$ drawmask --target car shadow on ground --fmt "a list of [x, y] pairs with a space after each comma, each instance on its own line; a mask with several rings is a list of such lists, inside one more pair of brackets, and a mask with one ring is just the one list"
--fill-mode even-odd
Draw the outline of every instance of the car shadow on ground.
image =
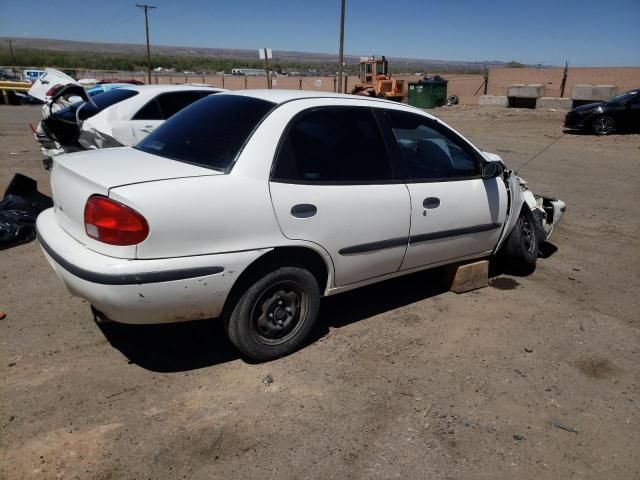
[[[574, 130], [570, 129], [563, 129], [563, 134], [571, 135], [576, 136], [582, 136], [597, 137], [599, 136], [589, 129]], [[628, 130], [618, 130], [605, 136], [625, 136], [636, 135], [640, 134], [640, 131]]]
[[[112, 346], [120, 351], [130, 362], [154, 372], [178, 372], [198, 369], [225, 363], [242, 357], [226, 338], [223, 320], [218, 319], [155, 325], [129, 325], [112, 322], [97, 324]], [[450, 269], [443, 267], [404, 276], [322, 299], [319, 321], [307, 343], [313, 343], [326, 335], [331, 328], [340, 328], [365, 319], [445, 293], [449, 290]], [[502, 275], [521, 276], [529, 274], [513, 272], [506, 266], [492, 259], [488, 275], [493, 278]], [[540, 256], [545, 259], [558, 249], [547, 241], [542, 243]]]

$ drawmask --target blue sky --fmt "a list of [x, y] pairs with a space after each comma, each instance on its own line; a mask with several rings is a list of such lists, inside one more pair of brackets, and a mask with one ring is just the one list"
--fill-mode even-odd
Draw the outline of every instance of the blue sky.
[[[387, 56], [469, 61], [498, 60], [562, 65], [566, 59], [574, 66], [640, 66], [640, 0], [539, 0], [535, 1], [507, 0], [433, 0], [427, 1], [389, 0], [346, 0], [345, 53], [358, 55], [383, 54]], [[332, 53], [338, 50], [339, 0], [147, 0], [158, 8], [150, 12], [151, 42], [165, 45], [253, 49], [265, 46], [274, 49]], [[128, 43], [144, 43], [143, 12], [135, 6], [136, 1], [111, 0], [57, 1], [27, 0], [0, 0], [0, 36], [33, 37]]]

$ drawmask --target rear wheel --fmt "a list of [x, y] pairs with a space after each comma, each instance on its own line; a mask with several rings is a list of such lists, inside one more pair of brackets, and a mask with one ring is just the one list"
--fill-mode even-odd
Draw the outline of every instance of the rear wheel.
[[597, 135], [606, 135], [610, 134], [614, 132], [616, 127], [615, 122], [613, 118], [609, 116], [604, 115], [600, 116], [593, 120], [592, 124], [592, 128], [593, 132]]
[[320, 292], [316, 279], [309, 271], [296, 267], [282, 267], [256, 280], [240, 298], [227, 321], [227, 333], [230, 340], [238, 350], [251, 359], [258, 361], [267, 361], [290, 354], [302, 346], [317, 320], [320, 301]]
[[531, 273], [535, 268], [539, 250], [539, 246], [538, 239], [535, 232], [534, 219], [532, 214], [527, 210], [522, 212], [516, 224], [506, 240], [503, 251], [504, 256], [507, 268], [517, 273]]
[[377, 94], [377, 98], [382, 99], [387, 99], [387, 95], [386, 94], [381, 92]]

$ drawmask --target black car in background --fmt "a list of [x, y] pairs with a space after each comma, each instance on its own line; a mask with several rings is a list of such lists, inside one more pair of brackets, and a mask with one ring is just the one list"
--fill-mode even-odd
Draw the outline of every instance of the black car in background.
[[613, 97], [607, 101], [587, 104], [574, 108], [567, 113], [564, 124], [565, 128], [579, 130], [590, 131], [598, 135], [607, 135], [615, 132], [634, 131], [640, 131], [640, 88]]

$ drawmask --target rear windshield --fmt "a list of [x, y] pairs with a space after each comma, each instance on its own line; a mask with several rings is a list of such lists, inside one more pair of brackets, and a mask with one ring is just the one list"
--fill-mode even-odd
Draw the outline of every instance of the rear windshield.
[[107, 92], [98, 94], [91, 96], [91, 100], [96, 104], [94, 105], [89, 101], [80, 101], [59, 110], [52, 115], [58, 118], [75, 123], [77, 109], [82, 107], [78, 116], [80, 120], [85, 120], [94, 116], [106, 108], [138, 94], [136, 90], [118, 89]]
[[135, 148], [145, 152], [217, 170], [225, 170], [231, 166], [244, 144], [255, 128], [275, 105], [270, 102], [249, 97], [230, 95], [212, 95], [199, 100], [174, 115], [139, 143]]
[[138, 94], [139, 92], [125, 88], [109, 90], [108, 92], [100, 93], [91, 97], [91, 101], [86, 102], [79, 115], [80, 119], [83, 120], [92, 117], [103, 110], [124, 100], [132, 97]]

